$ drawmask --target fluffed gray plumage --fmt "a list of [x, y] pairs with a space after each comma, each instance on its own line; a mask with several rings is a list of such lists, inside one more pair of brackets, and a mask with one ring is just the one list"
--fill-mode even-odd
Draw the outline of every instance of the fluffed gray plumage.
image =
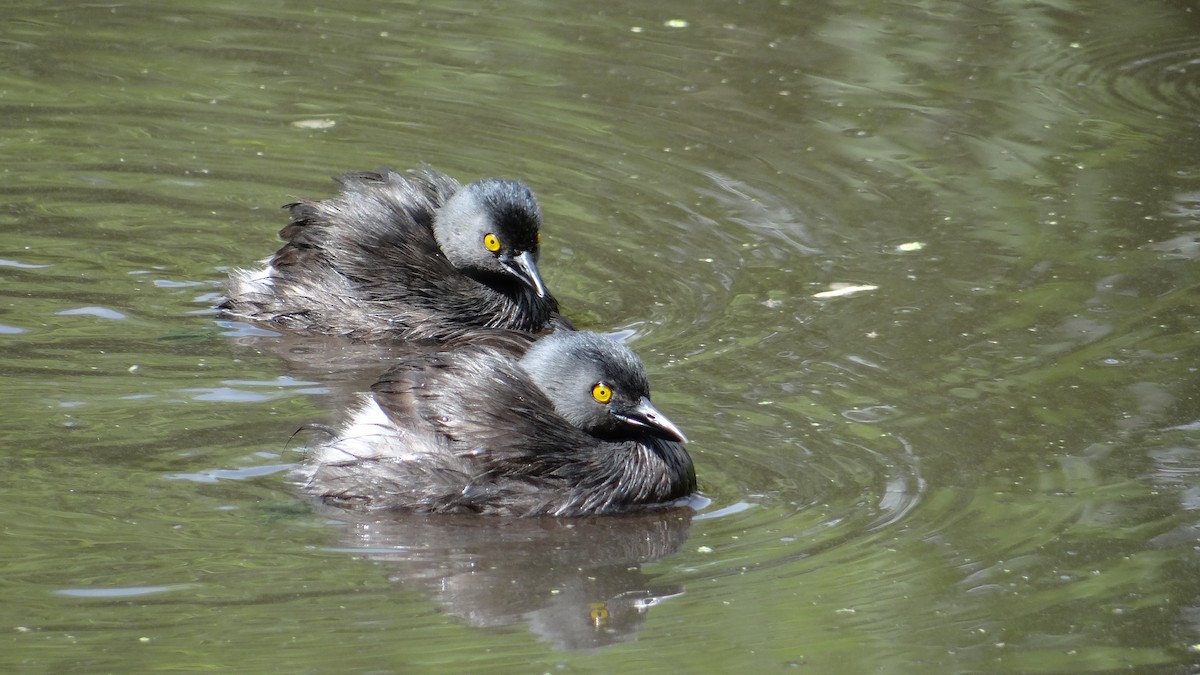
[[476, 336], [461, 346], [404, 359], [373, 385], [371, 395], [333, 441], [316, 449], [306, 488], [329, 503], [354, 508], [426, 512], [572, 516], [626, 512], [665, 504], [690, 496], [696, 489], [695, 471], [681, 431], [650, 403], [644, 366], [634, 353], [614, 339], [588, 332], [561, 331], [535, 341], [523, 335]]
[[464, 185], [428, 167], [405, 176], [389, 169], [347, 174], [337, 179], [341, 188], [335, 197], [320, 201], [304, 200], [288, 205], [292, 222], [279, 233], [286, 243], [257, 270], [237, 270], [232, 274], [228, 298], [218, 307], [229, 317], [261, 322], [298, 333], [339, 335], [358, 340], [418, 339], [445, 340], [477, 328], [497, 328], [531, 332], [572, 325], [558, 314], [558, 303], [546, 288], [537, 269], [541, 212], [531, 190], [520, 182], [489, 178]]

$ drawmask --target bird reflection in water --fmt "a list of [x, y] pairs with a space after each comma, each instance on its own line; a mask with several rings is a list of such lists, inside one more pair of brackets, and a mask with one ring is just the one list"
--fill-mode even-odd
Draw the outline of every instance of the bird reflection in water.
[[389, 581], [424, 592], [448, 612], [473, 627], [498, 627], [524, 623], [542, 640], [561, 650], [588, 650], [628, 641], [635, 637], [653, 606], [685, 593], [681, 584], [658, 581], [641, 566], [677, 552], [687, 540], [693, 512], [692, 508], [674, 508], [612, 516], [580, 518], [494, 518], [471, 515], [430, 515], [362, 513], [320, 506], [341, 530], [342, 550], [375, 561], [387, 569]]

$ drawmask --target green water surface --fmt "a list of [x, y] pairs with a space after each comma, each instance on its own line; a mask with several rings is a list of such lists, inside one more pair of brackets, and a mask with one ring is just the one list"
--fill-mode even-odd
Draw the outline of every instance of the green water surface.
[[[1200, 665], [1200, 126], [1200, 12], [1186, 2], [609, 2], [343, 2], [9, 3], [0, 26], [0, 547], [0, 672], [888, 672], [1196, 672]], [[312, 507], [288, 480], [319, 425], [336, 423], [373, 372], [338, 346], [297, 344], [222, 321], [213, 310], [230, 267], [250, 266], [274, 250], [288, 201], [329, 196], [338, 172], [429, 163], [463, 180], [492, 175], [525, 180], [547, 214], [541, 269], [568, 314], [585, 328], [620, 332], [648, 363], [657, 404], [686, 431], [708, 506], [697, 514], [578, 522], [360, 521]]]

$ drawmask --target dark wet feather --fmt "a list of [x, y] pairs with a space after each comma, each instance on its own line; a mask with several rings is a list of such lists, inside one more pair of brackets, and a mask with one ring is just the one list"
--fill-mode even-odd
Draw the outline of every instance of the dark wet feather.
[[[541, 298], [530, 288], [500, 275], [471, 277], [456, 268], [439, 246], [432, 229], [439, 209], [462, 188], [457, 181], [428, 167], [405, 176], [391, 170], [352, 173], [339, 177], [340, 194], [325, 200], [301, 200], [287, 206], [292, 221], [279, 232], [285, 243], [268, 261], [274, 272], [269, 283], [245, 281], [251, 275], [241, 271], [234, 274], [229, 297], [219, 306], [228, 316], [262, 322], [300, 333], [340, 335], [359, 340], [410, 339], [446, 339], [482, 326], [536, 332], [555, 327], [572, 327], [558, 312], [557, 302], [550, 293]], [[481, 200], [494, 217], [524, 218], [535, 231], [540, 215], [522, 194], [512, 199]]]
[[407, 359], [386, 372], [372, 388], [372, 396], [388, 420], [375, 438], [342, 439], [332, 445], [342, 451], [370, 443], [371, 454], [362, 453], [342, 461], [318, 462], [308, 487], [331, 503], [365, 509], [395, 509], [428, 512], [469, 512], [514, 515], [577, 515], [622, 512], [667, 503], [688, 496], [697, 488], [691, 459], [681, 444], [651, 435], [632, 433], [622, 440], [605, 440], [567, 421], [515, 358], [526, 348], [519, 341], [497, 336], [491, 345], [474, 345]]

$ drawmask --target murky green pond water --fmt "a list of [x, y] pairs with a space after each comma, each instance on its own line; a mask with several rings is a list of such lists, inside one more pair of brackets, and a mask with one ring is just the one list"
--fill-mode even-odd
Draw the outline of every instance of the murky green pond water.
[[[1200, 653], [1200, 11], [1187, 2], [928, 2], [396, 3], [347, 1], [334, 8], [305, 3], [17, 3], [0, 24], [0, 389], [4, 481], [0, 481], [1, 672], [818, 672], [1198, 672]], [[334, 422], [374, 372], [357, 354], [260, 335], [213, 313], [229, 267], [248, 265], [274, 251], [286, 201], [332, 194], [331, 173], [426, 162], [465, 180], [491, 175], [520, 178], [536, 189], [548, 221], [541, 269], [570, 317], [590, 329], [623, 332], [650, 367], [657, 403], [686, 430], [709, 506], [691, 518], [657, 516], [569, 522], [432, 519], [357, 520], [313, 509], [287, 478], [314, 437], [300, 427]]]

